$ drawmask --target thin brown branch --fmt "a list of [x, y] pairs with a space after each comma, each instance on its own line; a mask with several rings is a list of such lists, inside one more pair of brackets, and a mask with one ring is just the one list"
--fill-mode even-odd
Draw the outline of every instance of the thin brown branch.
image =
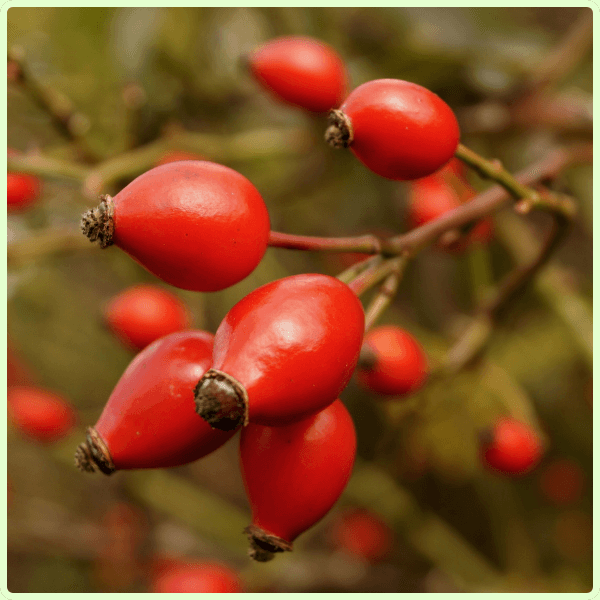
[[518, 267], [508, 274], [498, 286], [493, 296], [481, 305], [471, 323], [465, 332], [448, 352], [443, 362], [442, 370], [446, 373], [456, 373], [468, 365], [480, 355], [486, 347], [492, 332], [494, 323], [500, 318], [502, 311], [510, 305], [511, 301], [529, 285], [535, 276], [548, 260], [567, 232], [570, 222], [558, 213], [554, 213], [554, 217], [552, 229], [537, 257], [527, 265]]
[[384, 281], [377, 292], [376, 296], [371, 301], [365, 312], [365, 332], [369, 330], [374, 324], [389, 305], [395, 296], [400, 282], [402, 278], [404, 271], [408, 263], [408, 257], [400, 257], [396, 268]]
[[[451, 229], [459, 228], [467, 223], [478, 220], [506, 205], [510, 201], [510, 197], [506, 189], [500, 186], [493, 186], [470, 201], [432, 221], [401, 235], [389, 239], [388, 243], [395, 253], [408, 252], [412, 255], [424, 247], [434, 242], [445, 232]], [[578, 144], [570, 147], [557, 148], [548, 153], [546, 157], [519, 172], [514, 178], [521, 186], [528, 186], [536, 182], [547, 179], [552, 179], [569, 166], [577, 163], [592, 162], [592, 144]], [[534, 205], [550, 209], [547, 198], [543, 198], [536, 190], [541, 205], [536, 202]], [[570, 214], [569, 209], [564, 212]]]
[[593, 34], [593, 13], [591, 8], [583, 8], [580, 16], [571, 26], [557, 45], [542, 60], [534, 69], [525, 87], [526, 94], [538, 93], [541, 89], [551, 87], [569, 75], [580, 63], [592, 46]]
[[379, 264], [383, 261], [383, 257], [380, 255], [373, 255], [352, 265], [336, 277], [344, 283], [348, 283], [357, 277], [362, 272], [369, 268]]
[[268, 246], [273, 247], [288, 249], [315, 251], [352, 252], [371, 254], [377, 254], [381, 253], [382, 243], [376, 236], [369, 234], [361, 236], [351, 237], [322, 237], [297, 235], [271, 231], [269, 237]]
[[13, 75], [13, 81], [20, 86], [24, 93], [43, 111], [49, 116], [53, 125], [60, 135], [75, 146], [79, 153], [82, 160], [89, 163], [97, 162], [97, 156], [90, 148], [83, 134], [89, 128], [87, 118], [77, 111], [71, 100], [63, 94], [42, 85], [33, 77], [26, 63], [24, 50], [19, 47], [11, 47], [8, 52], [8, 57]]
[[348, 284], [351, 289], [355, 292], [358, 297], [382, 281], [393, 273], [399, 272], [402, 264], [406, 261], [408, 257], [404, 255], [384, 260], [382, 263], [376, 263], [365, 270]]

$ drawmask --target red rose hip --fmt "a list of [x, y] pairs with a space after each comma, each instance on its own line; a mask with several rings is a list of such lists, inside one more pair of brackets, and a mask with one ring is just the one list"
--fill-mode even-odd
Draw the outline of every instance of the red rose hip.
[[126, 289], [112, 299], [104, 310], [104, 318], [111, 331], [127, 346], [136, 350], [140, 350], [161, 337], [188, 328], [191, 323], [191, 316], [184, 302], [175, 295], [159, 287], [152, 285], [137, 285]]
[[41, 388], [30, 386], [10, 386], [7, 391], [7, 401], [9, 417], [14, 425], [28, 438], [43, 443], [53, 443], [65, 437], [71, 432], [77, 421], [76, 413], [73, 407], [60, 395]]
[[375, 563], [385, 558], [393, 548], [394, 540], [394, 534], [390, 527], [378, 516], [366, 509], [354, 509], [345, 511], [333, 525], [330, 535], [331, 541], [334, 547], [344, 552], [358, 557], [370, 562]]
[[364, 328], [364, 311], [357, 297], [347, 285], [330, 276], [318, 274], [302, 274], [284, 278], [260, 287], [237, 303], [224, 318], [215, 335], [212, 366], [196, 386], [197, 412], [213, 426], [225, 429], [249, 422], [265, 425], [283, 425], [303, 418], [325, 407], [336, 398], [349, 381], [358, 359]]
[[83, 471], [94, 472], [98, 470], [110, 475], [114, 470], [171, 467], [192, 462], [214, 451], [229, 439], [235, 433], [214, 430], [194, 413], [193, 388], [210, 364], [213, 339], [212, 334], [202, 331], [190, 330], [171, 334], [154, 342], [139, 353], [128, 366], [112, 393], [96, 425], [88, 429], [86, 439], [79, 447], [76, 454], [76, 465]]
[[254, 51], [248, 58], [249, 68], [256, 79], [276, 97], [292, 105], [314, 112], [326, 112], [339, 106], [345, 96], [347, 84], [347, 76], [343, 61], [334, 49], [325, 43], [309, 37], [295, 36], [275, 38], [269, 41]]
[[[7, 212], [12, 213], [25, 211], [35, 205], [39, 199], [41, 186], [38, 178], [23, 173], [7, 172]], [[8, 156], [15, 156], [19, 154], [15, 149], [8, 148], [7, 152]]]
[[244, 591], [240, 578], [234, 570], [224, 564], [213, 561], [205, 561], [162, 558], [155, 560], [154, 571], [151, 578], [150, 589], [151, 593], [240, 593]]
[[301, 534], [321, 519], [331, 508], [340, 496], [350, 477], [356, 453], [356, 439], [354, 425], [350, 416], [342, 401], [338, 399], [322, 411], [296, 423], [280, 427], [271, 427], [252, 424], [243, 429], [240, 441], [241, 468], [245, 487], [252, 510], [252, 523], [246, 530], [250, 538], [252, 558], [263, 562], [272, 559], [274, 553], [292, 549], [292, 543]]
[[[461, 179], [449, 169], [444, 168], [434, 174], [411, 182], [409, 193], [409, 209], [408, 214], [410, 225], [415, 228], [440, 217], [444, 214], [457, 208], [463, 203], [472, 199], [476, 194], [469, 184]], [[486, 218], [468, 226], [468, 233], [460, 237], [449, 246], [444, 248], [455, 252], [461, 252], [465, 250], [473, 243], [486, 244], [491, 239], [493, 227], [491, 218]], [[455, 188], [452, 184], [453, 179], [461, 187]]]
[[481, 451], [484, 464], [491, 469], [507, 475], [521, 475], [527, 473], [537, 465], [543, 453], [542, 443], [535, 431], [529, 425], [509, 417], [505, 417], [498, 420], [492, 429], [484, 432], [480, 436]]
[[173, 286], [194, 291], [218, 291], [241, 281], [257, 266], [266, 250], [270, 226], [268, 213], [263, 200], [256, 188], [243, 176], [230, 168], [206, 161], [178, 161], [156, 167], [138, 177], [114, 197], [104, 196], [100, 206], [83, 214], [81, 228], [91, 241], [98, 241], [103, 248], [113, 244], [125, 251], [149, 271]]
[[406, 396], [418, 390], [426, 380], [428, 372], [428, 364], [426, 356], [421, 346], [410, 333], [396, 326], [388, 325], [374, 328], [365, 335], [358, 367], [356, 371], [357, 378], [360, 385], [369, 390], [384, 396]]
[[326, 133], [326, 141], [335, 147], [349, 147], [359, 160], [376, 174], [395, 180], [411, 180], [427, 176], [438, 170], [453, 157], [459, 142], [460, 133], [457, 120], [449, 106], [434, 93], [419, 85], [410, 82], [394, 79], [381, 79], [368, 82], [353, 90], [338, 109], [330, 112], [330, 126]]

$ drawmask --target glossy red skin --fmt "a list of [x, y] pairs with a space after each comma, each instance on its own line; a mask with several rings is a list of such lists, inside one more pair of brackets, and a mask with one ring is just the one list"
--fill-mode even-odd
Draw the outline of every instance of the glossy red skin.
[[301, 274], [280, 279], [258, 288], [235, 305], [224, 318], [215, 335], [212, 368], [225, 372], [242, 384], [247, 391], [250, 422], [266, 425], [282, 425], [301, 419], [323, 408], [332, 402], [347, 384], [357, 363], [364, 329], [364, 313], [361, 303], [347, 285], [330, 276], [318, 274]]
[[364, 387], [378, 394], [388, 396], [406, 396], [418, 390], [425, 382], [428, 372], [428, 362], [421, 346], [410, 333], [396, 326], [388, 325], [374, 328], [365, 335], [363, 344], [369, 348], [377, 357], [376, 363], [372, 369], [358, 368], [356, 374], [359, 383]]
[[560, 506], [566, 506], [574, 504], [580, 500], [583, 493], [585, 481], [585, 475], [580, 465], [576, 461], [564, 458], [555, 460], [544, 468], [540, 476], [539, 484], [542, 494], [553, 504]]
[[7, 391], [8, 412], [12, 422], [25, 436], [42, 443], [53, 443], [67, 436], [77, 424], [77, 418], [75, 410], [62, 396], [41, 388], [29, 386], [11, 386]]
[[[411, 227], [417, 227], [436, 219], [446, 213], [459, 207], [462, 203], [470, 200], [475, 196], [475, 192], [467, 183], [463, 183], [463, 190], [462, 194], [452, 187], [443, 174], [439, 172], [430, 176], [410, 182], [409, 203], [409, 219]], [[449, 248], [443, 248], [455, 252], [461, 252], [467, 249], [473, 243], [485, 244], [489, 242], [493, 234], [493, 226], [491, 218], [485, 218], [478, 223], [461, 239]]]
[[234, 570], [223, 564], [210, 561], [186, 561], [178, 559], [160, 559], [156, 562], [161, 564], [155, 570], [150, 586], [150, 592], [155, 593], [243, 593], [244, 591], [240, 578]]
[[482, 448], [483, 458], [485, 465], [492, 469], [508, 475], [523, 475], [535, 467], [541, 458], [543, 451], [542, 445], [536, 433], [526, 424], [509, 417], [505, 417], [498, 420], [493, 429], [493, 441]]
[[253, 52], [248, 59], [250, 70], [256, 79], [277, 98], [295, 106], [314, 112], [325, 112], [338, 107], [344, 98], [347, 90], [347, 77], [344, 62], [332, 47], [322, 42], [309, 37], [295, 36], [275, 38], [266, 43]]
[[104, 311], [104, 319], [111, 330], [126, 346], [139, 351], [154, 341], [171, 333], [189, 328], [191, 321], [191, 316], [185, 304], [180, 298], [164, 289], [153, 285], [137, 285], [128, 288], [116, 296], [109, 302]]
[[435, 94], [423, 87], [413, 83], [395, 79], [381, 79], [368, 82], [354, 89], [339, 108], [350, 118], [353, 131], [353, 139], [350, 148], [360, 161], [378, 175], [395, 180], [409, 180], [421, 178], [434, 173], [452, 158], [459, 142], [460, 133], [456, 117], [448, 105]]
[[345, 552], [374, 563], [384, 559], [392, 549], [394, 541], [394, 535], [389, 526], [376, 515], [365, 509], [356, 509], [347, 511], [335, 522], [331, 532], [331, 537], [334, 547]]
[[230, 168], [206, 161], [178, 161], [156, 167], [138, 177], [114, 197], [114, 231], [113, 242], [156, 276], [176, 287], [197, 291], [218, 291], [241, 281], [257, 266], [266, 250], [270, 227], [269, 216], [263, 200], [256, 188], [243, 176]]
[[95, 427], [107, 446], [116, 469], [159, 468], [177, 466], [191, 462], [211, 453], [232, 437], [233, 433], [214, 430], [195, 413], [193, 388], [210, 366], [213, 336], [205, 331], [190, 330], [171, 334], [154, 342], [137, 355], [127, 368], [114, 389]]
[[[12, 213], [24, 211], [30, 208], [39, 201], [41, 187], [39, 179], [33, 176], [21, 173], [7, 172], [7, 212]], [[8, 156], [15, 156], [19, 154], [15, 149], [8, 148], [7, 152]]]
[[242, 430], [240, 441], [241, 470], [247, 494], [252, 510], [252, 524], [270, 534], [291, 542], [322, 518], [333, 506], [341, 494], [351, 475], [356, 452], [356, 437], [352, 418], [341, 401], [337, 399], [324, 410], [299, 422], [281, 427], [272, 427], [250, 424]]

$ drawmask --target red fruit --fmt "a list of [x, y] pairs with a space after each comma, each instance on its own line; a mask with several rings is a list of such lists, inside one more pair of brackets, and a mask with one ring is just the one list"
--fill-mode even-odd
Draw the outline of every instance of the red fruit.
[[214, 291], [223, 289], [244, 279], [259, 263], [266, 250], [270, 226], [268, 213], [261, 195], [245, 177], [228, 167], [205, 161], [179, 161], [156, 167], [138, 177], [113, 198], [105, 195], [98, 208], [88, 211], [82, 217], [82, 231], [93, 241], [98, 240], [103, 248], [114, 243], [148, 270], [168, 283], [180, 288], [198, 291]]
[[194, 160], [205, 160], [204, 157], [196, 153], [178, 150], [174, 150], [164, 154], [157, 162], [155, 166], [160, 166], [168, 163], [181, 161]]
[[[458, 181], [461, 186], [460, 191], [452, 186], [445, 173], [439, 172], [424, 178], [416, 180], [410, 183], [409, 200], [409, 219], [411, 227], [417, 227], [434, 220], [446, 213], [459, 207], [462, 203], [471, 200], [475, 195], [475, 191], [466, 182]], [[486, 244], [491, 240], [493, 226], [490, 218], [486, 218], [475, 224], [469, 232], [446, 249], [456, 252], [464, 251], [472, 243]]]
[[79, 446], [76, 455], [76, 465], [83, 471], [93, 472], [97, 469], [109, 475], [116, 470], [171, 467], [192, 462], [214, 451], [235, 433], [214, 430], [194, 413], [193, 387], [210, 365], [213, 337], [209, 332], [190, 330], [171, 334], [154, 342], [139, 353], [128, 366], [112, 393], [95, 427], [88, 428], [86, 441]]
[[365, 509], [355, 509], [344, 512], [333, 525], [330, 536], [335, 548], [373, 563], [384, 559], [392, 549], [394, 541], [394, 534], [388, 525], [376, 515]]
[[422, 386], [426, 379], [428, 371], [427, 359], [419, 343], [408, 332], [398, 327], [389, 325], [374, 328], [365, 335], [358, 368], [356, 372], [359, 383], [367, 389], [381, 395], [398, 396], [405, 396], [414, 392]]
[[543, 451], [542, 444], [535, 431], [528, 425], [509, 417], [505, 417], [498, 420], [491, 431], [484, 432], [481, 437], [481, 450], [484, 464], [492, 469], [508, 475], [521, 475], [535, 467], [541, 458]]
[[11, 386], [7, 391], [8, 414], [13, 424], [26, 436], [36, 441], [44, 443], [53, 443], [67, 436], [76, 424], [77, 420], [75, 409], [62, 396], [41, 388], [29, 386]]
[[543, 495], [551, 502], [556, 505], [564, 506], [576, 503], [581, 498], [583, 491], [585, 477], [583, 471], [578, 463], [572, 460], [564, 458], [565, 459], [557, 459], [545, 467], [540, 476], [539, 484]]
[[461, 179], [461, 180], [465, 180], [467, 176], [467, 167], [465, 163], [461, 160], [455, 157], [447, 163], [436, 173], [445, 175], [448, 174]]
[[335, 399], [348, 382], [357, 362], [364, 329], [364, 314], [361, 303], [347, 285], [330, 276], [318, 274], [302, 274], [284, 278], [260, 287], [237, 303], [224, 318], [215, 335], [212, 367], [197, 384], [196, 391], [197, 412], [213, 426], [225, 429], [249, 422], [265, 425], [282, 425], [299, 420], [322, 409]]
[[[39, 199], [41, 187], [40, 180], [36, 177], [21, 173], [7, 172], [7, 209], [9, 213], [21, 212], [31, 208]], [[15, 149], [8, 148], [7, 152], [8, 156], [15, 156], [19, 154]]]
[[361, 162], [374, 172], [389, 179], [402, 180], [418, 179], [434, 173], [452, 158], [458, 145], [460, 134], [457, 120], [449, 106], [434, 93], [419, 85], [396, 79], [381, 79], [368, 82], [353, 90], [337, 111], [330, 112], [330, 126], [326, 134], [326, 140], [335, 147], [349, 147]]
[[126, 345], [136, 350], [140, 350], [152, 342], [166, 335], [188, 328], [191, 323], [191, 316], [184, 302], [175, 295], [163, 289], [153, 285], [137, 285], [128, 288], [113, 298], [107, 306], [104, 312], [104, 317], [109, 327], [118, 338]]
[[356, 439], [354, 425], [348, 411], [338, 398], [322, 411], [294, 424], [280, 427], [270, 427], [251, 424], [242, 430], [240, 449], [242, 473], [246, 490], [252, 510], [252, 524], [246, 529], [251, 543], [251, 556], [256, 560], [262, 561], [271, 560], [273, 553], [292, 549], [292, 542], [301, 534], [321, 519], [337, 501], [350, 477], [356, 453]]
[[277, 38], [268, 42], [253, 52], [248, 59], [250, 69], [255, 78], [277, 98], [288, 103], [313, 112], [325, 112], [340, 105], [345, 95], [347, 87], [347, 76], [343, 61], [334, 49], [325, 43], [308, 37], [295, 36]]
[[155, 563], [155, 567], [150, 586], [151, 593], [242, 593], [244, 589], [236, 572], [222, 563], [203, 561], [186, 561], [174, 559], [158, 559]]
[[450, 186], [446, 183], [442, 177], [435, 175], [416, 180], [410, 183], [409, 194], [409, 218], [411, 226], [414, 228], [436, 219], [446, 213], [457, 208], [461, 205], [460, 199], [458, 193]]

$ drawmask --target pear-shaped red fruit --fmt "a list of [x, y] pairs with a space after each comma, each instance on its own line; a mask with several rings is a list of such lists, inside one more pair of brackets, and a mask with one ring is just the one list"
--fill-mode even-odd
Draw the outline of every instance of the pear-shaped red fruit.
[[292, 543], [301, 534], [321, 519], [333, 506], [341, 494], [351, 475], [356, 452], [356, 436], [352, 418], [341, 401], [337, 399], [325, 409], [299, 422], [286, 426], [272, 427], [250, 424], [242, 430], [240, 441], [241, 466], [245, 486], [252, 510], [252, 524], [246, 529], [251, 545], [251, 557], [258, 561], [264, 562], [273, 558], [274, 553], [292, 550]]
[[210, 365], [213, 339], [211, 334], [203, 331], [189, 330], [171, 334], [156, 341], [147, 347], [134, 358], [115, 387], [96, 425], [87, 429], [86, 441], [79, 446], [76, 455], [76, 465], [83, 471], [93, 472], [99, 470], [106, 474], [123, 469], [157, 468], [177, 466], [194, 461], [212, 452], [228, 440], [235, 433], [214, 430], [194, 412], [193, 387]]
[[302, 274], [284, 278], [260, 287], [241, 300], [229, 311], [216, 332], [212, 366], [197, 384], [196, 391], [197, 412], [214, 427], [228, 429], [249, 422], [270, 426], [283, 425], [299, 420], [324, 408], [333, 401], [347, 384], [357, 363], [364, 329], [364, 313], [361, 303], [351, 289], [336, 278], [319, 274]]
[[103, 248], [113, 244], [125, 251], [150, 272], [173, 286], [194, 291], [218, 291], [239, 282], [253, 271], [266, 251], [270, 225], [268, 213], [262, 197], [253, 185], [241, 174], [227, 167], [207, 161], [188, 160], [168, 163], [154, 168], [139, 176], [112, 198], [104, 195], [99, 207], [83, 214], [81, 228], [91, 241], [98, 241]]

